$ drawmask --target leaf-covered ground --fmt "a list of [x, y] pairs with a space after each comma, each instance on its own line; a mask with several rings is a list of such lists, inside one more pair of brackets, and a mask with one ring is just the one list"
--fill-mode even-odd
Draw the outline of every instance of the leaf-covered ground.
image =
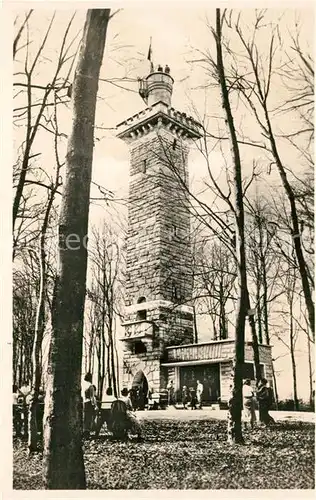
[[[100, 435], [99, 439], [85, 442], [84, 451], [88, 489], [217, 489], [221, 488], [230, 489], [244, 488], [249, 489], [314, 489], [314, 425], [310, 423], [290, 422], [283, 422], [270, 429], [258, 428], [254, 431], [245, 433], [246, 446], [229, 445], [226, 441], [226, 422], [211, 420], [204, 421], [153, 420], [143, 422], [144, 442], [131, 441], [124, 443], [110, 441], [106, 435]], [[14, 489], [42, 489], [41, 467], [42, 455], [38, 454], [29, 459], [25, 443], [20, 440], [14, 440]]]

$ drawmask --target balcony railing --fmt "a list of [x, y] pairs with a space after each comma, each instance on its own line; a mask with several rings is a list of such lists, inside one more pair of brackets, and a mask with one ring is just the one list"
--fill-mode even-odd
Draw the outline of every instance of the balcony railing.
[[179, 346], [171, 347], [167, 348], [167, 358], [168, 362], [175, 362], [199, 360], [199, 361], [206, 360], [221, 360], [233, 357], [234, 349], [234, 340], [227, 340], [223, 341], [215, 341], [210, 343], [186, 345], [187, 346]]
[[[235, 348], [234, 343], [234, 339], [224, 339], [226, 340], [221, 340], [198, 344], [193, 344], [178, 346], [171, 346], [166, 349], [166, 363], [193, 363], [195, 362], [202, 363], [206, 361], [219, 361], [232, 360], [234, 356], [234, 352]], [[259, 345], [259, 350], [260, 360], [264, 363], [271, 363], [271, 346], [265, 345]], [[245, 361], [253, 361], [253, 351], [252, 342], [246, 341], [245, 344]]]
[[120, 339], [126, 341], [140, 340], [146, 338], [152, 338], [154, 331], [154, 327], [153, 323], [149, 321], [143, 320], [144, 321], [128, 322], [122, 324], [125, 328], [125, 336]]

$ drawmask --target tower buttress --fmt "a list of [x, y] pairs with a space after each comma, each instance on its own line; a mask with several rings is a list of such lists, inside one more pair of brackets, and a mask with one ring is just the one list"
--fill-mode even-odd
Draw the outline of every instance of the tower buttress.
[[173, 80], [169, 73], [170, 69], [166, 66], [164, 72], [160, 66], [157, 71], [152, 72], [141, 85], [141, 95], [148, 104], [147, 108], [118, 125], [118, 136], [130, 146], [130, 178], [128, 208], [128, 230], [126, 242], [126, 304], [124, 324], [125, 334], [122, 340], [125, 344], [124, 361], [124, 383], [130, 385], [134, 374], [141, 369], [145, 373], [151, 390], [158, 390], [165, 386], [165, 375], [160, 366], [166, 346], [193, 343], [193, 310], [191, 304], [193, 282], [191, 260], [190, 235], [190, 219], [188, 195], [188, 162], [189, 142], [202, 136], [202, 127], [193, 119], [171, 107], [171, 98], [173, 87]]

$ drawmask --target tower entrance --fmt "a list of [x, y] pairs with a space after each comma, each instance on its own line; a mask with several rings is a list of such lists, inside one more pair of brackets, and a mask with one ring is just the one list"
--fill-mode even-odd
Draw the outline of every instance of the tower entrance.
[[180, 387], [187, 386], [188, 388], [192, 387], [196, 389], [198, 379], [203, 385], [203, 396], [202, 394], [203, 403], [216, 403], [220, 397], [220, 363], [215, 363], [213, 364], [206, 364], [191, 366], [186, 366], [180, 367]]

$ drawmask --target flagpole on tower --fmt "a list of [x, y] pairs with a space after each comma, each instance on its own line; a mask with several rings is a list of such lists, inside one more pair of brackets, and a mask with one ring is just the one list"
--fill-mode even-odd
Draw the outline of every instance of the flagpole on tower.
[[150, 37], [150, 42], [148, 52], [147, 58], [150, 62], [150, 71], [152, 72], [154, 71], [154, 67], [152, 59], [152, 37]]

